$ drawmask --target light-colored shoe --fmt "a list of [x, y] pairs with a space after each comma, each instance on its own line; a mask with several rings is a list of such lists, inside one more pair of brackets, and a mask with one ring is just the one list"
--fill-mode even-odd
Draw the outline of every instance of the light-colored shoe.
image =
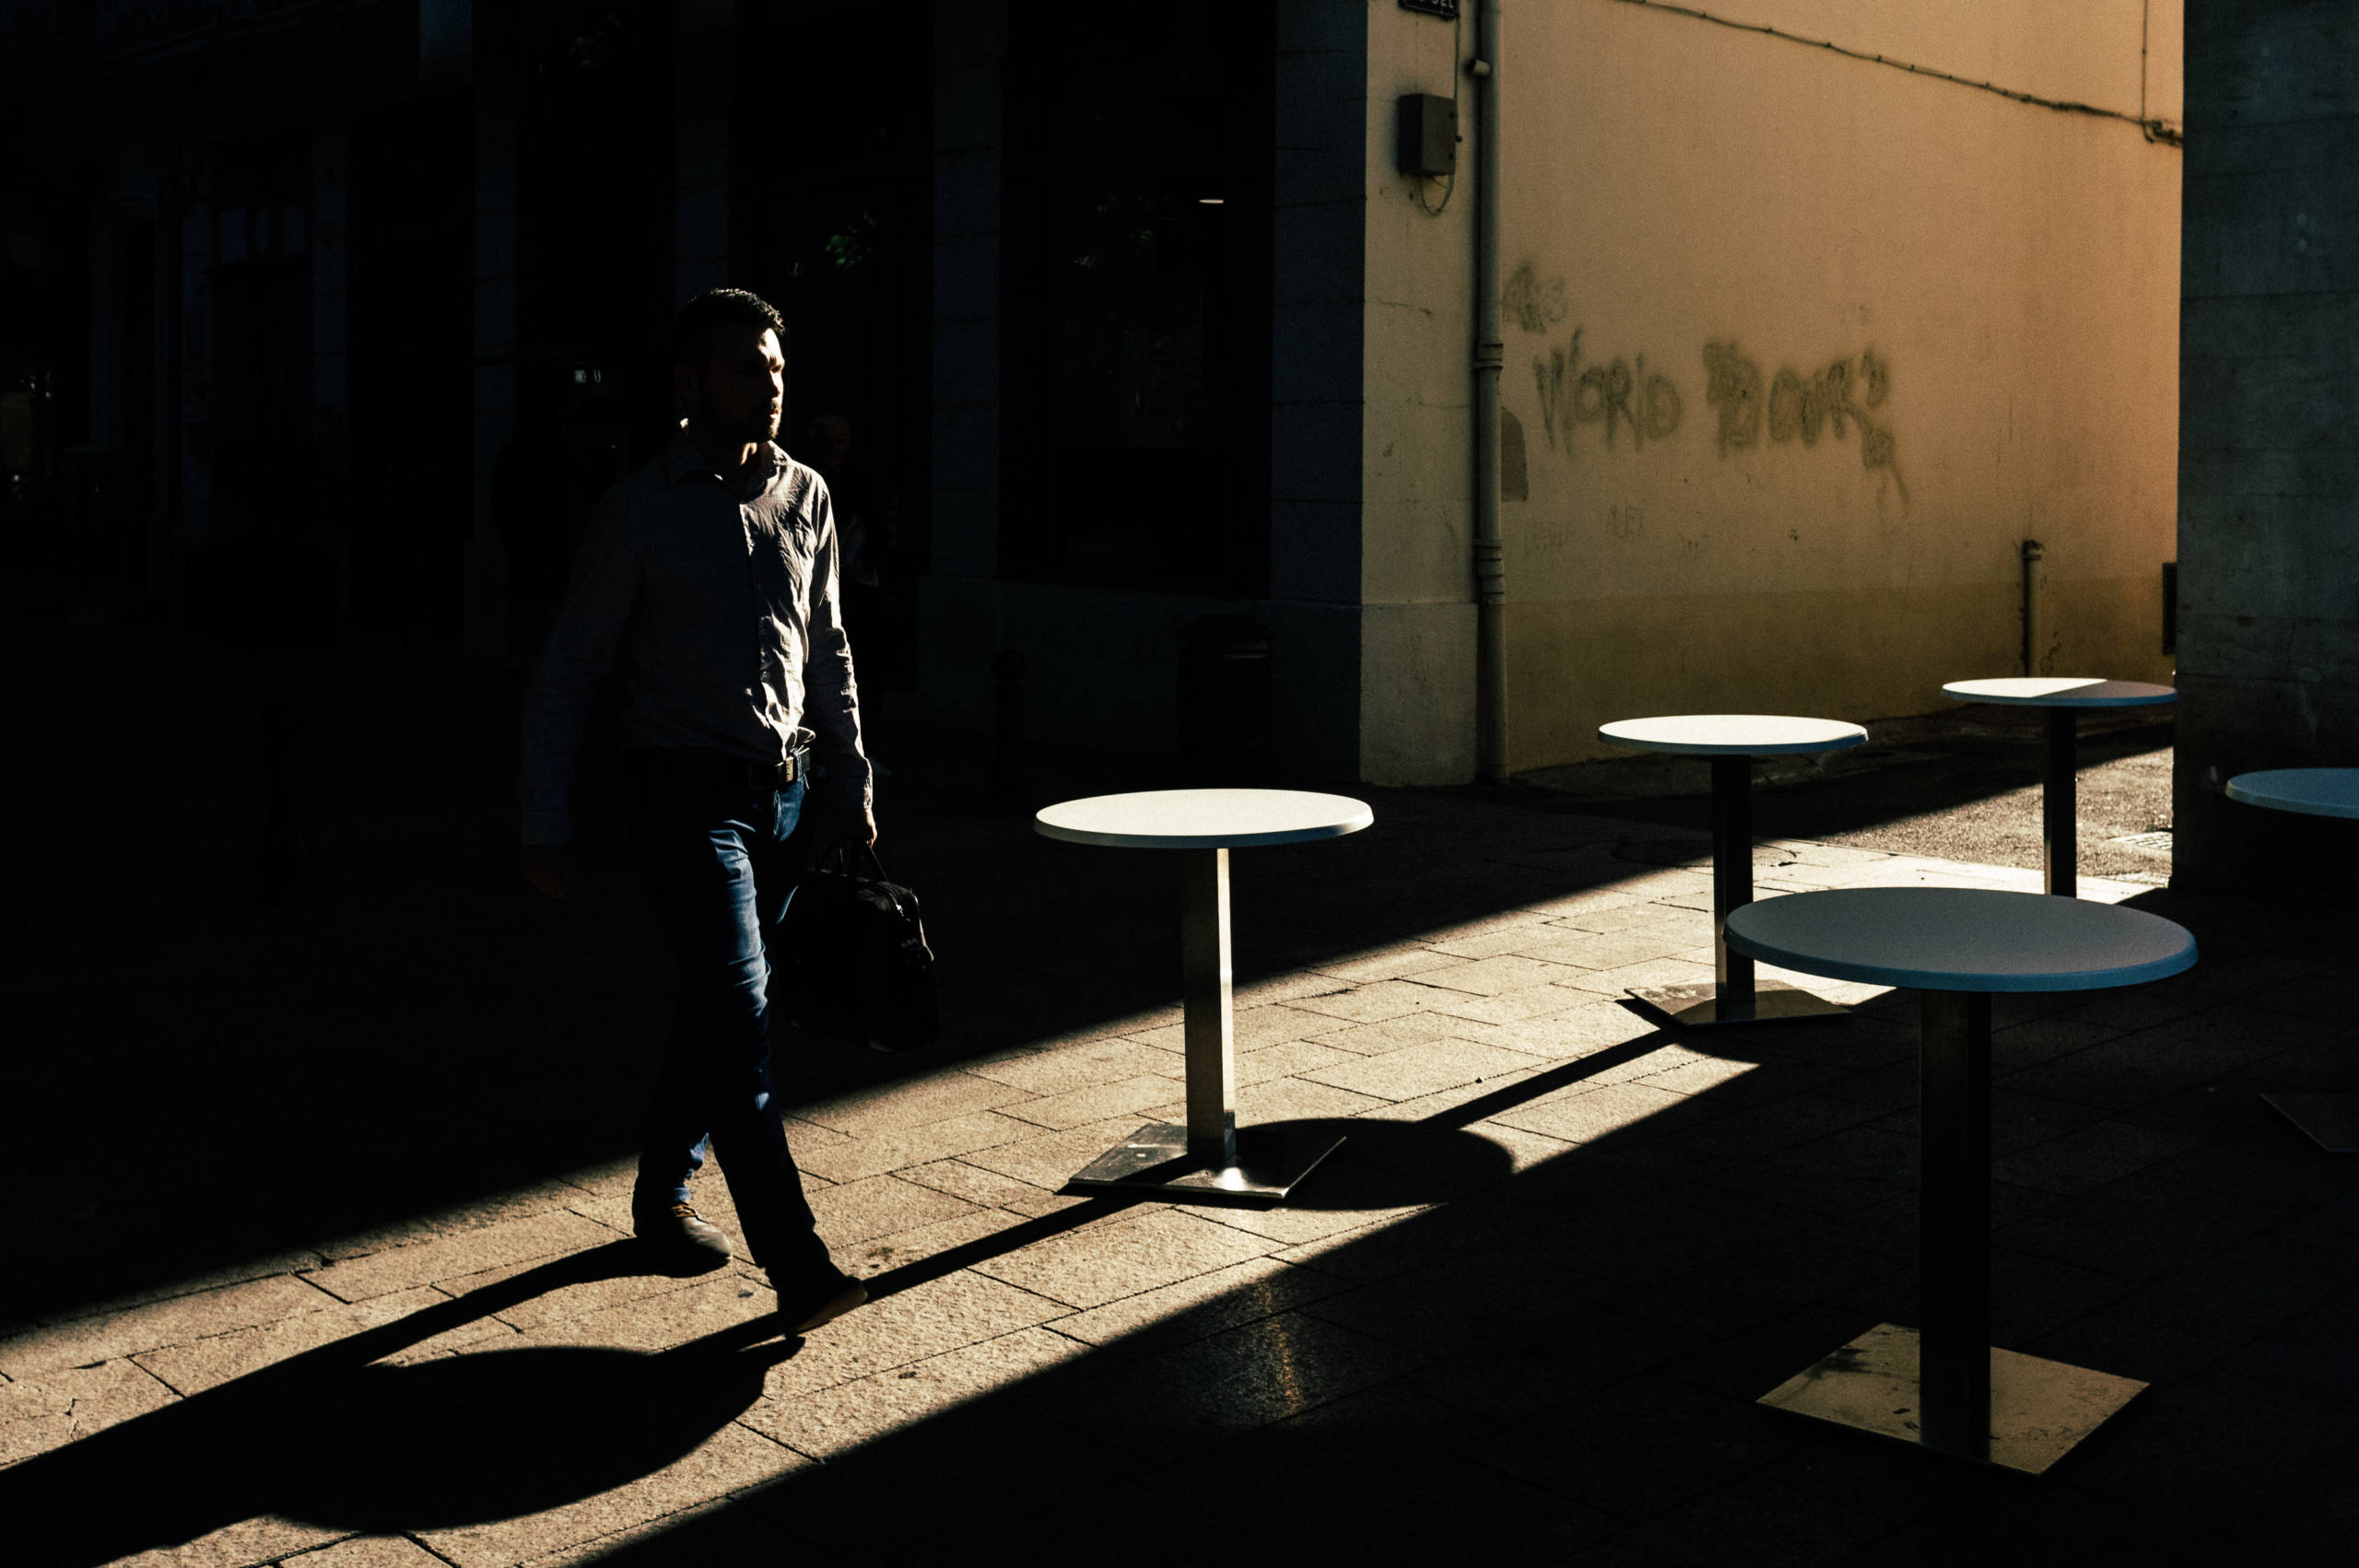
[[731, 1244], [722, 1229], [703, 1220], [690, 1203], [670, 1204], [660, 1210], [634, 1210], [634, 1233], [640, 1243], [668, 1267], [696, 1271], [716, 1269], [727, 1263], [733, 1255]]

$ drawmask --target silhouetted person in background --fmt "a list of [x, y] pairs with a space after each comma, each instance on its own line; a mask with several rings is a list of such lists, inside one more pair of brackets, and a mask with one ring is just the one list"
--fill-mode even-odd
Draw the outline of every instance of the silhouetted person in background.
[[[562, 897], [571, 872], [567, 789], [595, 685], [612, 668], [619, 677], [632, 856], [679, 967], [679, 1000], [659, 1083], [648, 1106], [632, 1210], [636, 1234], [674, 1264], [717, 1267], [730, 1257], [729, 1240], [689, 1205], [687, 1188], [710, 1133], [754, 1260], [770, 1275], [785, 1332], [812, 1328], [866, 1300], [864, 1288], [835, 1270], [803, 1194], [773, 1096], [765, 934], [775, 926], [814, 848], [876, 837], [851, 657], [839, 609], [839, 544], [827, 486], [774, 442], [782, 404], [781, 317], [754, 294], [726, 289], [700, 293], [683, 308], [674, 328], [675, 386], [687, 416], [665, 453], [626, 476], [596, 507], [569, 594], [524, 699], [521, 783], [523, 875], [546, 895]], [[815, 749], [824, 761], [821, 778], [808, 774]]]

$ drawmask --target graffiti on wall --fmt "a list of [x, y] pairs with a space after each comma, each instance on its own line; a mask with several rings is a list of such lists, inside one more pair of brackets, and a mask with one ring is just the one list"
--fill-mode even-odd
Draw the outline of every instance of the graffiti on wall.
[[[1909, 495], [1898, 466], [1896, 439], [1884, 407], [1891, 394], [1891, 367], [1872, 347], [1825, 362], [1807, 374], [1783, 366], [1771, 376], [1732, 339], [1707, 341], [1702, 349], [1706, 403], [1713, 412], [1715, 451], [1723, 458], [1769, 446], [1848, 440], [1856, 425], [1861, 465], [1907, 507]], [[1572, 455], [1579, 432], [1590, 428], [1605, 449], [1637, 451], [1674, 436], [1682, 423], [1685, 404], [1678, 381], [1642, 354], [1584, 359], [1584, 328], [1575, 324], [1564, 345], [1534, 354], [1531, 362], [1547, 447]], [[1563, 277], [1542, 277], [1528, 259], [1507, 280], [1500, 298], [1504, 315], [1525, 333], [1547, 334], [1573, 314]]]
[[1908, 494], [1897, 464], [1896, 438], [1880, 411], [1891, 392], [1890, 366], [1871, 347], [1855, 357], [1837, 359], [1805, 376], [1787, 366], [1765, 382], [1762, 368], [1733, 341], [1707, 343], [1702, 353], [1707, 373], [1706, 402], [1717, 412], [1716, 444], [1720, 456], [1758, 447], [1765, 433], [1773, 445], [1792, 442], [1813, 448], [1823, 438], [1848, 439], [1849, 425], [1859, 426], [1861, 466], [1893, 486], [1905, 509]]
[[1532, 365], [1540, 400], [1543, 426], [1551, 447], [1570, 451], [1578, 427], [1602, 425], [1604, 443], [1610, 450], [1625, 427], [1634, 449], [1670, 437], [1679, 427], [1684, 410], [1679, 391], [1670, 377], [1649, 369], [1645, 353], [1581, 365], [1582, 330], [1576, 327], [1567, 345], [1533, 357]]

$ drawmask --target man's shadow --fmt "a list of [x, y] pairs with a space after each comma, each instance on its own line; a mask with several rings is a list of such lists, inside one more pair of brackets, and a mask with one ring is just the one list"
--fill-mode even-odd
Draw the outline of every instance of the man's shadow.
[[482, 1352], [401, 1365], [376, 1364], [381, 1358], [560, 1286], [645, 1272], [644, 1258], [625, 1241], [556, 1260], [500, 1283], [292, 1358], [0, 1471], [0, 1511], [11, 1568], [93, 1564], [185, 1541], [240, 1520], [271, 1514], [370, 1534], [462, 1526], [554, 1508], [641, 1478], [689, 1453], [760, 1398], [766, 1370], [797, 1352], [800, 1340], [777, 1340], [768, 1315], [652, 1355], [604, 1348], [543, 1347]]

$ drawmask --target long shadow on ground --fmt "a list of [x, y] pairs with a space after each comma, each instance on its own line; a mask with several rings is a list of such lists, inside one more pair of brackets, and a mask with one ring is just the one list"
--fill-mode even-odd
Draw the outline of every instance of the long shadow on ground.
[[[2146, 1152], [2112, 1181], [1996, 1185], [1999, 1342], [2151, 1380], [2156, 1386], [2045, 1487], [1946, 1466], [1761, 1410], [1757, 1395], [1874, 1321], [1914, 1321], [1914, 1029], [1905, 995], [1842, 1021], [1684, 1042], [1722, 1077], [1506, 1174], [1502, 1142], [1469, 1136], [1474, 1122], [1537, 1130], [1670, 1037], [1643, 1033], [1405, 1123], [1339, 1122], [1352, 1141], [1304, 1191], [1301, 1210], [1392, 1215], [1391, 1223], [1287, 1254], [1295, 1266], [975, 1394], [926, 1404], [923, 1364], [800, 1397], [765, 1398], [763, 1375], [780, 1356], [738, 1328], [652, 1358], [580, 1351], [494, 1352], [410, 1368], [365, 1365], [497, 1301], [593, 1275], [620, 1254], [603, 1248], [278, 1368], [0, 1473], [0, 1516], [53, 1522], [43, 1560], [79, 1565], [265, 1510], [358, 1529], [433, 1531], [552, 1507], [654, 1472], [733, 1421], [824, 1460], [610, 1552], [619, 1563], [764, 1561], [790, 1548], [855, 1561], [900, 1561], [1005, 1539], [1044, 1562], [1120, 1547], [1127, 1562], [1201, 1562], [1207, 1540], [1273, 1552], [1554, 1559], [1601, 1543], [1614, 1562], [1974, 1562], [2036, 1539], [2046, 1550], [2217, 1562], [2291, 1518], [2313, 1527], [2359, 1436], [2342, 1385], [2319, 1387], [2316, 1361], [2287, 1357], [2359, 1290], [2332, 1237], [2350, 1184], [2325, 1184], [2249, 1093], [2305, 1020], [2237, 1000], [2318, 967], [2341, 936], [2258, 920], [2245, 907], [2178, 901], [2216, 967], [2145, 989], [2158, 1005], [2134, 1034], [2059, 1017], [2081, 998], [2007, 1000], [1994, 1046], [2001, 1152], [2106, 1124]], [[1047, 1235], [1028, 1227], [878, 1280], [887, 1293]], [[57, 1515], [58, 1500], [96, 1497], [111, 1509]]]
[[[861, 1387], [767, 1403], [746, 1419], [827, 1460], [601, 1559], [651, 1567], [802, 1548], [848, 1561], [904, 1560], [1002, 1538], [1050, 1561], [1118, 1546], [1126, 1562], [1184, 1564], [1215, 1556], [1555, 1561], [1594, 1548], [1593, 1562], [1983, 1562], [2030, 1552], [2045, 1561], [2290, 1562], [2332, 1535], [2359, 1423], [2294, 1350], [2359, 1300], [2350, 1237], [2326, 1239], [2354, 1197], [2254, 1100], [2276, 1053], [2311, 1031], [2302, 1016], [2238, 1000], [2318, 963], [2334, 937], [2256, 928], [2251, 909], [2179, 901], [2219, 967], [2146, 989], [2146, 1027], [2125, 1035], [2065, 1017], [2089, 997], [2002, 999], [1995, 1049], [2001, 1150], [2150, 1141], [2149, 1158], [2101, 1181], [1993, 1184], [1998, 1343], [2150, 1380], [2154, 1387], [2043, 1484], [1951, 1464], [1762, 1409], [1757, 1396], [1875, 1321], [1915, 1322], [1914, 997], [1897, 996], [1847, 1023], [1798, 1025], [1710, 1042], [1716, 1059], [1753, 1070], [1498, 1181], [1478, 1171], [1455, 1187], [1447, 1133], [1478, 1119], [1529, 1124], [1567, 1089], [1666, 1043], [1648, 1036], [1490, 1093], [1337, 1157], [1425, 1171], [1442, 1204], [1295, 1259], [1300, 1266], [960, 1405], [836, 1438], [814, 1414], [863, 1409]], [[2079, 1101], [2051, 1095], [2075, 1029], [2090, 1051]]]
[[[578, 793], [585, 870], [576, 895], [553, 907], [523, 888], [511, 864], [512, 681], [493, 672], [389, 670], [358, 708], [333, 671], [250, 673], [228, 716], [193, 705], [172, 745], [197, 807], [113, 766], [48, 778], [44, 820], [119, 823], [104, 869], [70, 836], [28, 859], [32, 919], [9, 997], [18, 1047], [0, 1067], [13, 1132], [0, 1161], [13, 1188], [42, 1197], [0, 1215], [0, 1245], [12, 1259], [0, 1323], [56, 1319], [89, 1304], [216, 1275], [308, 1267], [344, 1238], [435, 1213], [497, 1211], [504, 1196], [629, 1153], [667, 1007], [668, 969], [622, 853], [613, 752], [593, 751]], [[887, 866], [923, 895], [949, 1029], [943, 1046], [901, 1060], [786, 1036], [781, 1081], [790, 1106], [942, 1070], [1008, 1047], [1086, 1034], [1172, 1007], [1179, 985], [1175, 869], [1165, 856], [1052, 844], [1031, 833], [1027, 813], [978, 809], [989, 791], [971, 740], [915, 731], [888, 738], [895, 772], [879, 789]], [[1561, 815], [1533, 792], [1367, 790], [1378, 826], [1350, 839], [1235, 858], [1239, 984], [1592, 887], [1631, 871], [1589, 853], [1614, 824]], [[261, 832], [229, 778], [255, 789], [255, 692], [302, 711], [308, 870], [287, 897], [257, 905], [234, 877], [214, 903], [147, 898], [135, 872], [210, 824], [242, 855]], [[1026, 802], [1168, 782], [1168, 764], [1145, 758], [1050, 758]], [[1647, 808], [1701, 832], [1700, 802]], [[86, 728], [113, 709], [52, 694]], [[56, 756], [111, 756], [66, 736]], [[75, 668], [101, 689], [123, 671]]]

